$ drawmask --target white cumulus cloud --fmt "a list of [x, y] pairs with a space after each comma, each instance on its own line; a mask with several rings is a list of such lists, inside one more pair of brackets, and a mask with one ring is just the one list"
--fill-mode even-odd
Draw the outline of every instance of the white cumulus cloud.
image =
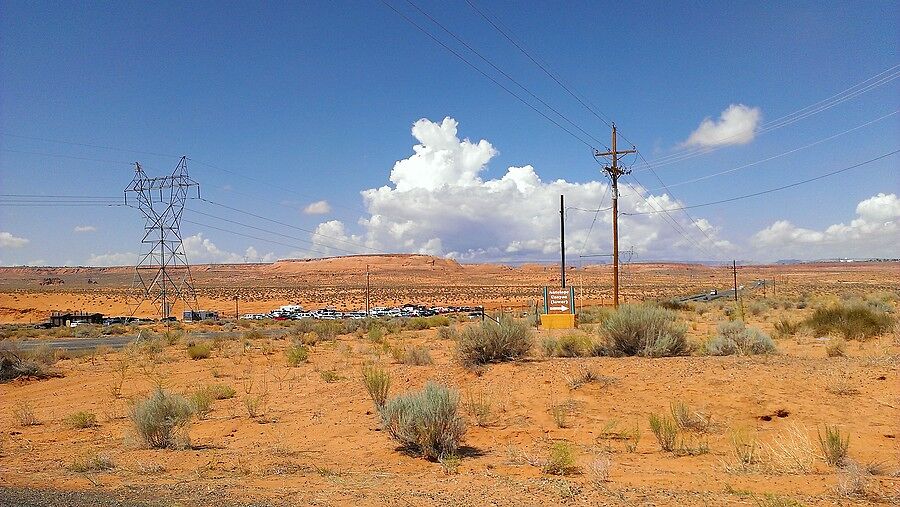
[[718, 121], [708, 117], [703, 120], [697, 128], [684, 143], [684, 145], [706, 148], [738, 144], [746, 144], [754, 139], [757, 127], [761, 118], [761, 112], [759, 108], [751, 107], [741, 104], [732, 104], [720, 114]]
[[[389, 252], [411, 252], [445, 256], [468, 261], [550, 259], [559, 254], [559, 196], [564, 193], [567, 205], [595, 209], [602, 195], [606, 194], [605, 207], [609, 204], [608, 183], [597, 181], [574, 183], [563, 180], [543, 181], [532, 166], [511, 167], [498, 179], [483, 180], [481, 175], [497, 151], [486, 139], [475, 142], [457, 137], [458, 124], [453, 118], [446, 118], [440, 123], [422, 119], [413, 124], [412, 135], [417, 141], [411, 156], [395, 163], [389, 175], [390, 185], [364, 190], [361, 194], [368, 214], [357, 221], [355, 233], [344, 222], [333, 220], [319, 224], [313, 239], [321, 250], [339, 255], [337, 248], [355, 250], [362, 254], [368, 248]], [[620, 217], [620, 245], [624, 250], [633, 246], [643, 258], [706, 258], [710, 256], [693, 248], [692, 243], [667, 224], [662, 214]], [[611, 248], [610, 232], [611, 214], [608, 210], [600, 212], [590, 237], [588, 232], [595, 214], [570, 210], [567, 214], [567, 249], [570, 254], [610, 252]], [[620, 186], [620, 210], [626, 212], [653, 211], [641, 195], [657, 207], [675, 208], [682, 204], [666, 195], [652, 195], [642, 188], [625, 184]], [[672, 216], [694, 241], [705, 243], [709, 252], [715, 249], [701, 232], [682, 215], [672, 211]], [[716, 238], [718, 229], [702, 219], [697, 224], [722, 248], [731, 248], [730, 243]]]
[[91, 254], [87, 260], [86, 265], [89, 266], [98, 266], [102, 267], [113, 266], [131, 266], [136, 264], [139, 259], [138, 254], [127, 252], [108, 252], [103, 254]]
[[9, 232], [0, 231], [0, 248], [19, 248], [23, 247], [28, 244], [30, 240], [22, 237], [18, 237]]
[[183, 244], [185, 253], [190, 263], [232, 263], [255, 262], [270, 262], [276, 259], [275, 253], [260, 254], [253, 246], [248, 247], [243, 253], [230, 252], [220, 248], [208, 238], [204, 237], [202, 232], [197, 234], [183, 238]]
[[80, 225], [74, 227], [74, 232], [77, 233], [95, 232], [98, 229], [94, 226], [90, 225]]
[[780, 220], [755, 234], [752, 240], [760, 255], [769, 259], [780, 258], [798, 258], [805, 259], [851, 257], [859, 258], [868, 257], [900, 257], [900, 198], [895, 194], [879, 193], [858, 203], [856, 210], [856, 217], [848, 223], [833, 224], [820, 231], [797, 226], [786, 220]]
[[331, 211], [331, 207], [329, 203], [325, 200], [315, 202], [311, 203], [304, 208], [303, 212], [307, 214], [326, 214]]

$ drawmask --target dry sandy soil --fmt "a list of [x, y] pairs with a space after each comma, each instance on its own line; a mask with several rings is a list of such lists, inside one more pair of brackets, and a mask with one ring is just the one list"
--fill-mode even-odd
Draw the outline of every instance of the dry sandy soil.
[[[370, 269], [370, 298], [372, 306], [386, 306], [411, 302], [434, 305], [483, 305], [488, 308], [530, 308], [541, 300], [540, 287], [560, 285], [559, 266], [526, 265], [517, 267], [489, 264], [460, 264], [451, 260], [419, 255], [379, 255], [342, 257], [308, 261], [280, 261], [269, 264], [235, 265], [199, 265], [192, 268], [200, 308], [220, 311], [224, 315], [233, 315], [235, 295], [239, 298], [240, 313], [267, 312], [284, 304], [301, 304], [310, 308], [330, 306], [348, 310], [365, 308], [365, 267]], [[0, 267], [0, 322], [38, 322], [46, 320], [51, 310], [80, 310], [115, 315], [130, 315], [137, 300], [129, 297], [134, 268], [123, 267], [103, 268], [44, 268]], [[900, 262], [888, 263], [850, 263], [739, 267], [738, 283], [743, 284], [758, 279], [775, 280], [775, 291], [782, 295], [863, 293], [899, 289], [900, 285]], [[666, 298], [733, 286], [731, 267], [678, 264], [628, 264], [622, 266], [621, 289], [625, 301]], [[611, 304], [611, 268], [608, 264], [567, 268], [567, 283], [575, 287], [579, 305]], [[152, 316], [159, 311], [146, 303], [135, 313], [139, 316]], [[62, 284], [40, 285], [47, 278], [61, 280]], [[176, 304], [175, 310], [179, 316], [183, 307]]]
[[[185, 337], [156, 355], [139, 347], [117, 352], [101, 351], [55, 364], [64, 377], [0, 383], [0, 501], [13, 488], [49, 489], [49, 497], [81, 493], [170, 505], [837, 505], [897, 504], [900, 493], [900, 339], [896, 330], [864, 343], [850, 342], [845, 357], [826, 357], [827, 340], [804, 332], [777, 340], [778, 354], [752, 357], [593, 358], [546, 358], [536, 349], [523, 361], [492, 365], [479, 375], [461, 367], [455, 358], [455, 341], [439, 339], [435, 330], [399, 331], [385, 337], [390, 347], [425, 346], [434, 364], [416, 367], [394, 359], [384, 346], [352, 333], [312, 346], [308, 363], [289, 367], [282, 351], [297, 334], [291, 327], [260, 323], [184, 326]], [[401, 452], [380, 425], [359, 375], [363, 364], [378, 363], [392, 374], [391, 396], [421, 387], [431, 379], [459, 390], [464, 401], [483, 398], [491, 407], [484, 426], [469, 424], [457, 470]], [[807, 302], [807, 308], [767, 308], [747, 315], [747, 322], [771, 334], [782, 316], [797, 321], [839, 295], [898, 289], [897, 264], [744, 267], [741, 279], [778, 278], [778, 299]], [[183, 450], [149, 450], [139, 444], [127, 416], [128, 399], [146, 396], [158, 385], [183, 394], [214, 382], [235, 388], [235, 398], [216, 401], [207, 419], [194, 420], [190, 428], [191, 447]], [[121, 305], [109, 280], [131, 279], [126, 270], [7, 272], [2, 281], [4, 317], [38, 314], [55, 305]], [[269, 266], [199, 269], [196, 276], [210, 307], [229, 308], [226, 279], [257, 297], [260, 310], [291, 302], [320, 304], [307, 263], [277, 263]], [[439, 280], [453, 280], [454, 291], [427, 294], [451, 299], [439, 303], [472, 302], [461, 295], [472, 289], [523, 292], [553, 281], [553, 273], [543, 268], [468, 267], [448, 263], [431, 275], [431, 266], [416, 264], [413, 286], [384, 268], [382, 290], [396, 299], [414, 297], [398, 288], [405, 285], [424, 291]], [[726, 286], [730, 274], [720, 267], [640, 265], [630, 267], [630, 291], [656, 295]], [[672, 402], [683, 402], [712, 418], [706, 433], [681, 432], [688, 456], [662, 451], [647, 424], [650, 413], [668, 413]], [[875, 472], [855, 477], [865, 483], [858, 494], [844, 494], [851, 476], [821, 461], [816, 434], [831, 424], [850, 434], [849, 457]], [[221, 340], [209, 359], [189, 360], [184, 346], [193, 331], [234, 329], [236, 336], [257, 325], [263, 338]], [[709, 338], [731, 304], [725, 301], [678, 312], [693, 343]], [[577, 452], [578, 471], [564, 476], [544, 474], [541, 467], [553, 443], [568, 440]], [[756, 442], [757, 462], [742, 467], [735, 456], [734, 437]], [[73, 462], [100, 454], [115, 466], [106, 471], [74, 472]], [[78, 410], [96, 413], [98, 426], [75, 430], [65, 420]], [[573, 271], [570, 280], [591, 279], [600, 295], [607, 267]], [[604, 379], [572, 389], [567, 381], [587, 367]], [[27, 402], [40, 424], [21, 427], [12, 412]], [[66, 279], [64, 286], [39, 287], [28, 285], [48, 275]], [[337, 273], [327, 287], [337, 287], [360, 274]], [[258, 417], [249, 416], [245, 399], [263, 400]], [[604, 481], [592, 464], [609, 460], [609, 479]], [[86, 274], [102, 282], [98, 285], [77, 287]], [[561, 332], [536, 331], [535, 342]], [[592, 325], [585, 325], [578, 332], [597, 337]], [[328, 267], [317, 266], [317, 280], [328, 274]], [[748, 294], [747, 308], [763, 294]], [[473, 324], [454, 321], [456, 329]]]

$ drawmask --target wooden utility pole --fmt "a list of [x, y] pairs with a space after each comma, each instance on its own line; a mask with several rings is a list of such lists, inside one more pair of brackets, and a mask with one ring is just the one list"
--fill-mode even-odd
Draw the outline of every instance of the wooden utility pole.
[[595, 151], [595, 157], [606, 156], [612, 156], [612, 164], [604, 168], [604, 170], [610, 179], [612, 187], [612, 217], [613, 239], [613, 267], [614, 275], [613, 279], [614, 307], [618, 309], [619, 303], [619, 262], [618, 229], [617, 221], [618, 215], [618, 186], [617, 184], [619, 176], [630, 173], [630, 170], [619, 168], [618, 163], [619, 155], [635, 153], [636, 149], [617, 151], [617, 132], [615, 124], [612, 123], [611, 150], [606, 152]]
[[736, 276], [736, 260], [733, 260], [733, 272], [734, 294], [734, 300], [737, 304], [738, 300], [738, 288]]

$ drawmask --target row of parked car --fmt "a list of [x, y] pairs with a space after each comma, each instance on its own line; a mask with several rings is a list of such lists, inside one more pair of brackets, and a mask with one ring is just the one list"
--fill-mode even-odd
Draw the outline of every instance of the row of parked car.
[[369, 309], [368, 313], [364, 310], [340, 311], [332, 307], [313, 310], [305, 310], [299, 305], [287, 305], [268, 313], [244, 314], [240, 318], [244, 320], [261, 320], [265, 319], [284, 320], [316, 319], [321, 320], [380, 318], [400, 318], [425, 317], [450, 313], [467, 313], [480, 315], [482, 311], [481, 307], [461, 306], [433, 307], [413, 304], [393, 307], [376, 307]]

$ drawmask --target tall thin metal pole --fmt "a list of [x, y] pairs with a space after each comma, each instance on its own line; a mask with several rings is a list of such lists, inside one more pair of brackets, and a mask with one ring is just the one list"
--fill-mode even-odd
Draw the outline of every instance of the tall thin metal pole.
[[564, 195], [560, 195], [560, 232], [561, 254], [561, 284], [562, 288], [566, 288], [565, 256], [565, 227], [564, 204]]

